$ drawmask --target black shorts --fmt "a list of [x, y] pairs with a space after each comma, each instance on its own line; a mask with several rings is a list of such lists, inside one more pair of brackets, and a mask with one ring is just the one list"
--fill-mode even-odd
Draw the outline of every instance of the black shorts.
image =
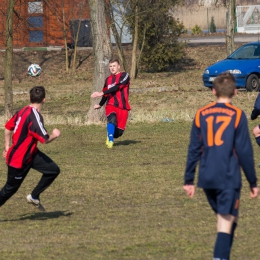
[[240, 189], [228, 189], [224, 190], [214, 189], [204, 189], [204, 191], [207, 197], [209, 203], [215, 213], [223, 215], [229, 215], [238, 216], [239, 208], [240, 193]]

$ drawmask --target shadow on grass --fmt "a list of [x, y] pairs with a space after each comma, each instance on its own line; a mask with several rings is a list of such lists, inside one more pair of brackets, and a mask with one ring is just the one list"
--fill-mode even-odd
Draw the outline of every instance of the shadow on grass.
[[63, 217], [69, 217], [73, 214], [72, 212], [60, 211], [54, 211], [52, 212], [40, 212], [24, 215], [19, 218], [15, 219], [9, 219], [1, 220], [1, 222], [19, 221], [24, 220], [45, 220], [58, 218]]
[[132, 144], [141, 143], [141, 141], [131, 140], [125, 140], [123, 141], [116, 141], [114, 144], [114, 146], [118, 146], [122, 145], [126, 146]]

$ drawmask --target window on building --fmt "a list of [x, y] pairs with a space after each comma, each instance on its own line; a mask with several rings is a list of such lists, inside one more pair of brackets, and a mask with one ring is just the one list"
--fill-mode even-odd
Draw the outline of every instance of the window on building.
[[29, 31], [29, 41], [33, 43], [33, 42], [35, 43], [39, 43], [44, 41], [43, 32], [44, 31], [35, 30], [33, 31]]
[[31, 28], [43, 28], [43, 17], [41, 16], [32, 16], [34, 17], [29, 17], [28, 20], [30, 29]]
[[29, 42], [32, 43], [43, 43], [44, 41], [44, 35], [43, 28], [44, 30], [43, 10], [43, 2], [40, 0], [41, 1], [34, 0], [36, 1], [28, 2], [28, 16], [29, 36]]
[[32, 2], [28, 2], [28, 12], [29, 14], [36, 13], [43, 13], [43, 6], [41, 1], [36, 1]]

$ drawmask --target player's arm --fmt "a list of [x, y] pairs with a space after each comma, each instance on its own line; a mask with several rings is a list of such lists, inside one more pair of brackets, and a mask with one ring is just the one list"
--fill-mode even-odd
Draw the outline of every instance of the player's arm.
[[104, 90], [100, 92], [96, 92], [92, 93], [91, 98], [96, 98], [101, 97], [101, 99], [99, 103], [99, 104], [94, 105], [94, 109], [100, 109], [105, 103], [107, 99], [107, 95], [104, 94], [104, 92], [107, 88], [107, 79], [106, 79], [103, 89]]
[[45, 142], [45, 144], [47, 144], [51, 142], [60, 136], [60, 132], [56, 127], [54, 130], [53, 128], [52, 134], [49, 135], [49, 137]]
[[251, 120], [255, 120], [260, 114], [260, 95], [259, 93], [255, 101], [254, 108], [251, 113]]
[[[3, 157], [5, 158], [10, 147], [11, 137], [13, 132], [16, 125], [17, 120], [19, 121], [18, 119], [18, 115], [17, 113], [6, 123], [5, 127], [4, 136], [5, 143], [4, 146], [4, 150], [2, 154]], [[17, 123], [18, 125], [19, 123], [19, 122]]]
[[189, 144], [187, 160], [185, 173], [184, 178], [184, 184], [183, 188], [186, 192], [189, 197], [193, 197], [195, 190], [194, 181], [196, 166], [200, 158], [202, 149], [202, 142], [200, 134], [200, 129], [196, 126], [195, 121], [194, 121], [192, 126], [190, 138], [190, 144]]
[[243, 111], [241, 117], [241, 118], [237, 128], [236, 131], [235, 146], [234, 144], [235, 151], [238, 157], [239, 163], [241, 166], [245, 174], [247, 180], [250, 186], [250, 196], [255, 198], [258, 194], [257, 179], [255, 170], [254, 165], [254, 157], [252, 145], [249, 133], [246, 116]]
[[4, 136], [5, 141], [4, 148], [4, 152], [3, 150], [2, 156], [5, 158], [10, 147], [10, 143], [11, 137], [13, 131], [9, 130], [6, 128], [5, 127]]

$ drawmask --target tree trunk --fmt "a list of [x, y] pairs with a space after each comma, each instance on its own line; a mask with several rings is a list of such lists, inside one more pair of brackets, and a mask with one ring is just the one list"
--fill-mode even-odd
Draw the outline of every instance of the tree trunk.
[[65, 51], [65, 62], [66, 72], [69, 72], [69, 61], [68, 54], [67, 39], [67, 34], [66, 23], [65, 12], [64, 8], [64, 4], [63, 2], [62, 11], [62, 15], [63, 31], [64, 43], [65, 47], [64, 45]]
[[13, 111], [13, 102], [12, 81], [12, 71], [13, 51], [13, 18], [14, 0], [9, 0], [8, 3], [7, 13], [6, 26], [6, 48], [4, 66], [4, 81], [5, 101], [5, 114], [6, 118], [10, 118], [12, 115]]
[[235, 49], [234, 44], [235, 23], [235, 18], [236, 20], [235, 13], [235, 0], [230, 0], [229, 2], [227, 16], [227, 24], [226, 41], [226, 49], [227, 55], [230, 55], [234, 50]]
[[131, 67], [130, 78], [135, 79], [137, 75], [137, 53], [138, 35], [138, 6], [136, 6], [135, 11], [135, 16], [134, 33], [133, 47], [132, 52], [132, 63]]
[[[97, 91], [101, 92], [106, 78], [109, 74], [108, 65], [112, 55], [110, 40], [105, 13], [105, 0], [89, 0], [91, 23], [93, 44], [94, 58], [94, 73], [93, 88], [93, 92]], [[97, 104], [99, 101], [99, 99], [91, 99], [90, 106], [88, 113], [88, 122], [100, 122], [106, 119], [104, 111], [104, 108], [98, 110], [94, 110], [94, 104]]]
[[74, 49], [73, 60], [72, 67], [72, 71], [75, 72], [76, 68], [76, 63], [77, 51], [77, 47], [79, 35], [81, 23], [81, 21], [79, 18], [78, 26], [76, 34], [76, 38], [74, 40]]

